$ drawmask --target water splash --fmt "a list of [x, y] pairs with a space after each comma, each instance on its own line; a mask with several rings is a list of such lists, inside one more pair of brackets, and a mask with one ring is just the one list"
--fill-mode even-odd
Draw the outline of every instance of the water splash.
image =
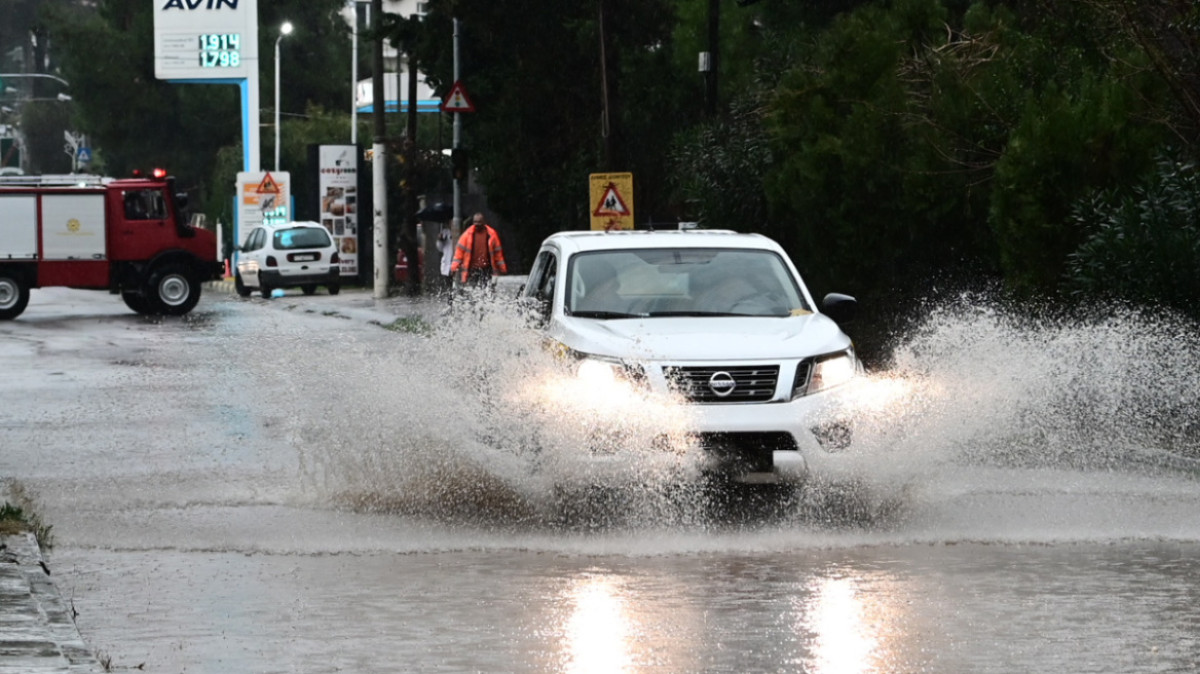
[[[882, 528], [902, 526], [934, 482], [939, 489], [973, 489], [982, 474], [995, 489], [994, 469], [1093, 471], [1164, 471], [1185, 477], [1200, 474], [1200, 429], [1193, 414], [1199, 391], [1200, 351], [1194, 326], [1176, 318], [1118, 309], [1088, 319], [1034, 318], [987, 297], [965, 295], [930, 309], [925, 320], [897, 341], [889, 366], [869, 375], [859, 388], [852, 448], [814, 461], [815, 478], [800, 491], [746, 493], [715, 489], [698, 479], [701, 454], [686, 438], [687, 409], [669, 399], [613, 396], [603, 408], [589, 407], [596, 390], [581, 390], [565, 364], [523, 320], [518, 309], [505, 303], [479, 304], [442, 319], [431, 335], [399, 335], [394, 349], [382, 354], [343, 345], [324, 369], [352, 373], [337, 382], [339, 407], [297, 424], [291, 439], [304, 455], [306, 477], [315, 494], [352, 508], [488, 526], [582, 524], [587, 527], [704, 525], [761, 522]], [[590, 474], [581, 459], [598, 442], [621, 469], [617, 476]]]
[[1200, 423], [1193, 411], [1200, 400], [1200, 340], [1195, 325], [1185, 319], [1126, 308], [1093, 308], [1083, 316], [1030, 316], [990, 298], [969, 294], [932, 309], [925, 320], [897, 344], [889, 368], [875, 376], [875, 382], [903, 382], [903, 393], [882, 409], [867, 409], [859, 448], [868, 453], [888, 451], [945, 462], [1031, 467], [1065, 467], [1092, 470], [1158, 466], [1169, 469], [1194, 467], [1200, 455]]

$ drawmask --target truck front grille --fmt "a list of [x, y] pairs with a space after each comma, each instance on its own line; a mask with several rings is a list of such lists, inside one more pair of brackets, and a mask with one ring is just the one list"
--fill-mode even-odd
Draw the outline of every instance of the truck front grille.
[[664, 374], [671, 389], [685, 396], [690, 402], [718, 404], [764, 402], [771, 400], [775, 393], [779, 372], [779, 365], [763, 365], [759, 366], [736, 366], [672, 367], [664, 368]]

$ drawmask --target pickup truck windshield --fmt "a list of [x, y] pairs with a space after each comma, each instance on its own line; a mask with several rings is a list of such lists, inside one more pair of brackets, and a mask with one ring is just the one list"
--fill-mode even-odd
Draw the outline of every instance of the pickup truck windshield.
[[568, 276], [567, 310], [572, 315], [605, 319], [683, 316], [765, 316], [784, 317], [811, 311], [789, 269], [778, 255], [769, 250], [725, 249], [650, 249], [599, 251], [578, 254], [571, 261]]

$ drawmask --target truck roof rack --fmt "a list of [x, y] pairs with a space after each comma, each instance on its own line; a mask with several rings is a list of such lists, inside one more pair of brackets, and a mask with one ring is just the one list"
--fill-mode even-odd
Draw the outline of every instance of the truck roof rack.
[[69, 186], [88, 187], [103, 186], [112, 180], [111, 178], [89, 174], [55, 174], [53, 175], [12, 175], [0, 176], [0, 186], [43, 187]]

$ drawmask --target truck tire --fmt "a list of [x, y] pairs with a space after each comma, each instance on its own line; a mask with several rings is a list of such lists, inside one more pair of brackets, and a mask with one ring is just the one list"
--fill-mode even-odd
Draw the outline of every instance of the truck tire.
[[238, 295], [243, 298], [251, 296], [251, 289], [244, 285], [240, 272], [235, 272], [235, 289]]
[[273, 289], [264, 282], [262, 282], [260, 276], [260, 294], [263, 299], [271, 299], [271, 294]]
[[30, 294], [29, 288], [17, 277], [6, 272], [0, 271], [0, 320], [10, 320], [19, 316], [27, 306]]
[[201, 285], [188, 267], [178, 263], [167, 263], [155, 269], [150, 275], [146, 295], [152, 307], [159, 313], [172, 316], [181, 316], [191, 311], [199, 301], [201, 292]]
[[122, 299], [127, 307], [139, 314], [144, 315], [151, 315], [156, 313], [152, 304], [146, 296], [140, 293], [127, 291], [122, 293]]
[[331, 284], [326, 287], [330, 295], [338, 295], [340, 291], [340, 284]]

